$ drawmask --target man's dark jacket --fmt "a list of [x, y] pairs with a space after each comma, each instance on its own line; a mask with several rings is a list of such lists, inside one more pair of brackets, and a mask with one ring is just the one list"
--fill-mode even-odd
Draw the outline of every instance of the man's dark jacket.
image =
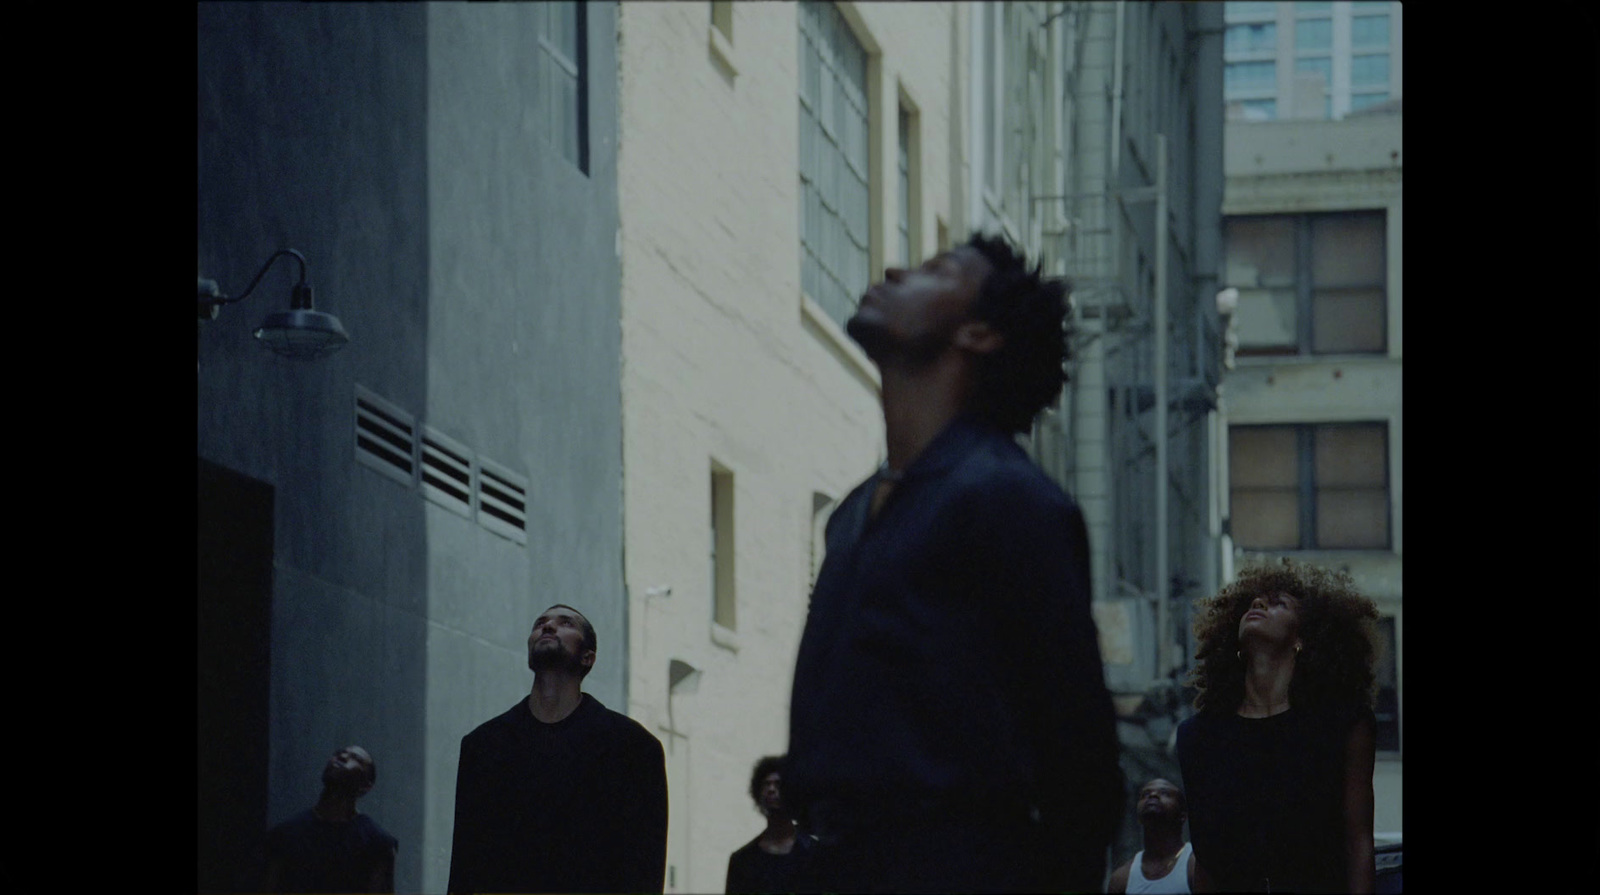
[[[946, 817], [1033, 814], [1069, 864], [1103, 862], [1124, 798], [1115, 724], [1090, 607], [1089, 551], [1079, 508], [1028, 457], [1009, 434], [969, 415], [953, 422], [912, 462], [874, 519], [867, 510], [880, 476], [874, 475], [847, 496], [826, 524], [826, 557], [813, 592], [794, 677], [784, 796], [802, 811], [820, 805], [849, 821], [894, 826], [881, 812], [900, 809]], [[1044, 883], [1061, 877], [1047, 868]]]
[[587, 693], [570, 716], [551, 725], [536, 720], [524, 700], [470, 732], [460, 743], [449, 892], [663, 892], [668, 801], [662, 744], [636, 721], [608, 709]]

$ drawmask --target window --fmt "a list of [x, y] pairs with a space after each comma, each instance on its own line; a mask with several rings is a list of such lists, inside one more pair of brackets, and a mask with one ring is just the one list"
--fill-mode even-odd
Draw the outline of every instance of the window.
[[733, 41], [733, 13], [731, 0], [714, 0], [710, 3], [711, 23], [729, 41]]
[[920, 259], [920, 204], [918, 168], [918, 137], [917, 116], [902, 103], [899, 109], [898, 148], [898, 210], [899, 262], [906, 267], [914, 266]]
[[1295, 50], [1332, 50], [1332, 18], [1318, 18], [1300, 20], [1295, 23]]
[[1225, 51], [1229, 53], [1242, 52], [1271, 51], [1276, 48], [1277, 32], [1275, 22], [1263, 22], [1228, 26], [1225, 31]]
[[1228, 63], [1225, 67], [1225, 89], [1232, 90], [1258, 88], [1273, 89], [1276, 85], [1276, 63], [1271, 61], [1258, 61], [1252, 62]]
[[1265, 17], [1270, 18], [1276, 14], [1276, 2], [1261, 2], [1254, 0], [1254, 2], [1228, 2], [1224, 4], [1226, 17], [1230, 21], [1238, 19]]
[[1383, 423], [1338, 423], [1309, 425], [1251, 425], [1230, 427], [1230, 531], [1237, 546], [1250, 550], [1387, 549], [1390, 544], [1388, 524], [1387, 425]]
[[1357, 16], [1351, 19], [1351, 34], [1352, 46], [1356, 49], [1374, 47], [1388, 48], [1390, 42], [1389, 29], [1389, 18], [1386, 14], [1376, 16]]
[[1235, 319], [1239, 341], [1238, 355], [1300, 355], [1346, 353], [1380, 353], [1386, 350], [1386, 229], [1383, 211], [1300, 215], [1231, 217], [1225, 221], [1226, 261], [1225, 280], [1241, 292]]
[[1317, 73], [1322, 75], [1325, 88], [1332, 86], [1332, 60], [1330, 56], [1315, 56], [1297, 59], [1295, 63], [1295, 72]]
[[1386, 92], [1381, 92], [1377, 93], [1355, 94], [1352, 97], [1352, 111], [1358, 110], [1388, 101], [1390, 95]]
[[1371, 54], [1352, 56], [1351, 82], [1353, 88], [1365, 86], [1387, 86], [1390, 74], [1389, 62], [1390, 58], [1388, 54]]
[[984, 5], [983, 32], [983, 65], [981, 81], [985, 120], [985, 157], [983, 167], [983, 184], [988, 193], [998, 198], [1001, 191], [1002, 139], [1004, 130], [1002, 116], [1004, 108], [1003, 79], [1000, 67], [999, 45], [1003, 38], [1001, 14], [1009, 11], [1008, 4], [990, 3]]
[[736, 609], [734, 579], [734, 516], [733, 473], [714, 463], [711, 474], [710, 551], [710, 577], [712, 596], [712, 615], [714, 623], [728, 630], [736, 630]]
[[833, 497], [815, 490], [812, 495], [809, 549], [809, 581], [807, 589], [807, 597], [814, 590], [819, 572], [826, 554], [826, 524], [834, 506]]
[[866, 89], [867, 54], [833, 3], [809, 1], [799, 5], [799, 100], [801, 256], [802, 288], [840, 326], [851, 316], [869, 278], [869, 108]]
[[537, 3], [534, 14], [538, 29], [537, 44], [539, 50], [538, 73], [547, 134], [567, 160], [588, 174], [587, 99], [585, 70], [586, 14], [583, 4], [575, 2]]

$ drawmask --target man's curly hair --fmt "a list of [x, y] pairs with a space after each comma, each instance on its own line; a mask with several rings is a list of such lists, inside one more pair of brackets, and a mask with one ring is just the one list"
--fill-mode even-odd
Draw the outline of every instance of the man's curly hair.
[[766, 756], [759, 759], [754, 766], [749, 786], [749, 794], [759, 809], [761, 804], [761, 791], [763, 782], [767, 776], [775, 772], [781, 775], [784, 756]]
[[1194, 631], [1197, 640], [1196, 665], [1186, 682], [1196, 689], [1195, 709], [1231, 712], [1243, 701], [1245, 664], [1239, 656], [1238, 627], [1254, 598], [1286, 591], [1298, 600], [1299, 635], [1304, 647], [1296, 659], [1290, 686], [1290, 703], [1300, 706], [1372, 707], [1374, 694], [1375, 623], [1379, 613], [1373, 601], [1357, 593], [1348, 574], [1287, 560], [1246, 568], [1214, 597], [1197, 601]]
[[1028, 431], [1036, 414], [1057, 399], [1067, 379], [1067, 298], [1071, 286], [1062, 279], [1041, 280], [1039, 264], [1030, 268], [1025, 257], [1001, 237], [987, 237], [975, 232], [967, 243], [988, 261], [992, 270], [982, 283], [972, 311], [973, 316], [988, 323], [1005, 337], [1001, 347], [980, 360], [972, 408], [1010, 433]]

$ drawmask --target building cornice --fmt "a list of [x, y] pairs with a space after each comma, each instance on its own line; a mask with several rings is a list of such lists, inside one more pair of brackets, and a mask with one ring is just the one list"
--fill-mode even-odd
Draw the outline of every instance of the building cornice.
[[1386, 206], [1400, 199], [1403, 172], [1398, 168], [1231, 176], [1226, 179], [1223, 215], [1345, 210]]

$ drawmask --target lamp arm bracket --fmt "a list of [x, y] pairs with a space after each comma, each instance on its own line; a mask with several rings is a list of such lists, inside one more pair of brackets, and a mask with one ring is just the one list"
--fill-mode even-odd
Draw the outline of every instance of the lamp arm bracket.
[[306, 279], [306, 262], [304, 256], [295, 249], [287, 248], [278, 251], [271, 255], [245, 291], [237, 297], [229, 297], [225, 295], [217, 296], [217, 304], [235, 303], [248, 297], [277, 258], [286, 255], [293, 256], [299, 263], [300, 276], [298, 285], [304, 286]]

